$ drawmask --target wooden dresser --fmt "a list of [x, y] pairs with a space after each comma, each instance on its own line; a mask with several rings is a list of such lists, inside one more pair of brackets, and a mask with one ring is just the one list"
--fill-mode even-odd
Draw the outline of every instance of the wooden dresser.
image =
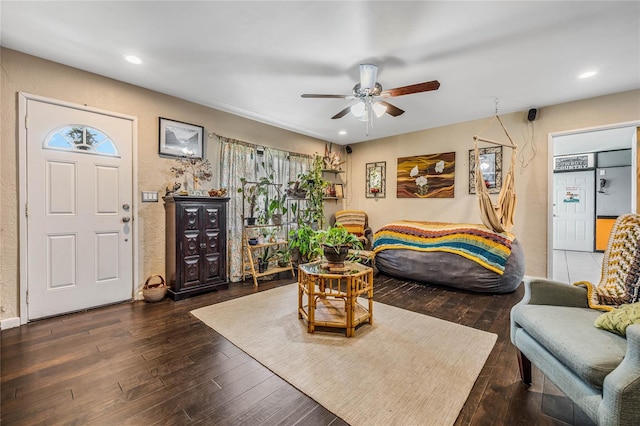
[[167, 293], [174, 301], [193, 295], [220, 289], [226, 289], [229, 285], [227, 275], [227, 203], [230, 198], [221, 198], [190, 196], [168, 196], [163, 198], [165, 203], [166, 225], [166, 277], [169, 288]]

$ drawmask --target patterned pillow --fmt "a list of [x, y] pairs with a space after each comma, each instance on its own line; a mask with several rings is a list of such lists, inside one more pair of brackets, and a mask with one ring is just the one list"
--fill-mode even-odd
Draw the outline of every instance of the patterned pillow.
[[622, 336], [626, 336], [626, 330], [629, 325], [634, 324], [640, 324], [640, 302], [630, 304], [622, 305], [618, 308], [602, 314], [595, 320], [594, 325], [599, 328], [618, 334]]

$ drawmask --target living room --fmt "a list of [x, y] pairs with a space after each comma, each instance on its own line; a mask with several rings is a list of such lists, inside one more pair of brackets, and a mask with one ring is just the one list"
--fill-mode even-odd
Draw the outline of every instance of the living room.
[[[375, 121], [369, 138], [362, 137], [366, 131], [363, 123], [350, 116], [340, 119], [358, 122], [351, 132], [359, 132], [359, 142], [332, 140], [334, 149], [344, 150], [345, 196], [339, 207], [365, 210], [369, 216], [369, 225], [375, 230], [392, 221], [407, 220], [476, 223], [480, 221], [477, 197], [469, 192], [469, 152], [473, 147], [473, 138], [496, 112], [524, 151], [524, 140], [537, 149], [526, 167], [517, 166], [515, 183], [518, 201], [513, 232], [524, 247], [527, 275], [549, 276], [549, 223], [550, 135], [614, 127], [623, 124], [638, 126], [640, 119], [640, 90], [636, 79], [635, 86], [551, 104], [531, 104], [524, 108], [510, 109], [510, 93], [484, 93], [478, 88], [475, 96], [484, 97], [487, 112], [460, 121], [381, 138], [375, 136], [386, 121]], [[325, 152], [328, 140], [292, 131], [209, 106], [205, 103], [180, 99], [179, 89], [172, 93], [162, 93], [86, 70], [73, 67], [7, 47], [4, 42], [1, 53], [2, 69], [2, 145], [0, 169], [4, 186], [0, 207], [2, 226], [1, 251], [1, 312], [2, 328], [26, 329], [26, 308], [22, 251], [21, 205], [20, 130], [19, 92], [135, 117], [137, 122], [135, 186], [140, 191], [149, 191], [164, 195], [166, 186], [176, 180], [170, 170], [176, 161], [158, 155], [158, 127], [160, 116], [204, 127], [204, 152], [213, 166], [213, 179], [207, 186], [221, 188], [221, 177], [219, 136], [258, 146], [309, 155]], [[396, 197], [396, 159], [403, 157], [455, 151], [455, 197], [448, 198], [406, 199]], [[145, 278], [165, 271], [165, 211], [162, 201], [155, 203], [134, 203], [137, 254], [134, 259], [133, 298], [140, 299]], [[495, 300], [491, 298], [472, 299], [469, 295], [435, 288], [436, 293], [450, 303], [476, 303], [484, 307], [486, 316], [508, 317], [508, 308], [517, 298]], [[386, 161], [386, 198], [368, 198], [365, 193], [365, 170], [367, 163]], [[203, 302], [189, 301], [170, 310], [185, 313], [192, 309], [253, 291], [253, 284], [207, 296]], [[505, 351], [502, 356], [514, 359], [494, 358], [495, 365], [504, 361], [515, 375], [514, 352]], [[322, 100], [306, 100], [310, 108], [343, 108], [346, 104], [321, 105]], [[483, 133], [487, 138], [504, 139], [500, 127], [490, 127]], [[32, 335], [42, 337], [51, 331], [35, 322]], [[94, 313], [77, 320], [100, 323], [100, 314]], [[345, 68], [366, 61], [365, 57], [349, 58]], [[538, 108], [538, 115], [534, 121], [527, 120], [528, 109]], [[380, 283], [381, 294], [392, 295], [390, 284]], [[413, 296], [432, 297], [411, 285]], [[435, 75], [423, 79], [438, 79], [445, 89], [446, 76]], [[314, 112], [315, 120], [329, 120], [332, 113], [321, 115]], [[334, 89], [341, 93], [352, 88], [337, 83]], [[492, 313], [491, 299], [504, 311]], [[437, 107], [432, 107], [423, 115], [438, 115]], [[504, 169], [512, 158], [505, 148]], [[123, 63], [119, 67], [135, 74], [135, 69]], [[37, 368], [26, 358], [24, 370]], [[153, 314], [160, 318], [161, 309], [148, 307]], [[61, 363], [65, 356], [61, 348], [56, 353]], [[522, 135], [532, 128], [534, 132], [529, 139]], [[275, 284], [260, 285], [260, 290], [272, 288]], [[411, 95], [428, 98], [432, 93]], [[321, 91], [310, 84], [308, 91]], [[352, 153], [345, 153], [348, 144]], [[456, 106], [440, 105], [442, 109]], [[499, 368], [491, 373], [501, 374]], [[509, 381], [505, 387], [516, 385]]]

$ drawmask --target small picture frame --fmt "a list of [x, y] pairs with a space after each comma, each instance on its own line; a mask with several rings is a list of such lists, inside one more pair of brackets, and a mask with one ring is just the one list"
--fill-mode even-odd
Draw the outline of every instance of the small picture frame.
[[[498, 147], [492, 147], [478, 148], [479, 158], [484, 181], [488, 191], [492, 195], [500, 192], [502, 185], [502, 155], [503, 157], [502, 146]], [[475, 150], [469, 150], [469, 194], [476, 194], [475, 179]]]
[[159, 155], [166, 157], [179, 157], [202, 158], [203, 154], [204, 128], [200, 126], [160, 117], [159, 118]]
[[366, 198], [386, 198], [386, 161], [382, 161], [383, 162], [366, 163], [366, 189], [365, 194]]
[[343, 184], [334, 184], [335, 188], [335, 197], [338, 198], [343, 198], [344, 196]]

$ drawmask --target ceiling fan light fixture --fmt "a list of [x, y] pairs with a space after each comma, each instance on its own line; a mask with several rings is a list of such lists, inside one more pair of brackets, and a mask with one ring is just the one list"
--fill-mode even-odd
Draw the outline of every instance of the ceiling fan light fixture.
[[360, 118], [364, 115], [365, 111], [365, 103], [363, 102], [358, 102], [351, 107], [351, 113], [356, 117]]
[[361, 83], [360, 90], [367, 90], [372, 91], [375, 87], [377, 76], [377, 66], [370, 64], [360, 64], [360, 74], [361, 78], [360, 85]]
[[387, 107], [379, 102], [375, 102], [374, 104], [373, 102], [373, 110], [376, 116], [376, 117], [380, 118], [381, 117], [386, 113]]

